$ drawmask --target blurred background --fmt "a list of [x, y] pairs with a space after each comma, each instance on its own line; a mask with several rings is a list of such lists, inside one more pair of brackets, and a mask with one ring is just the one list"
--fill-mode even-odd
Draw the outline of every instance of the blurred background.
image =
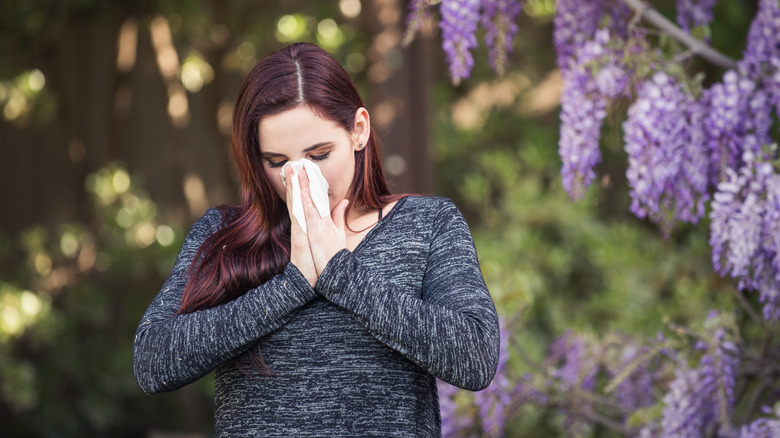
[[[526, 0], [508, 72], [499, 78], [488, 67], [485, 48], [478, 49], [473, 76], [455, 87], [448, 78], [438, 29], [429, 23], [409, 45], [402, 45], [408, 4], [402, 0], [122, 0], [0, 0], [0, 239], [0, 435], [18, 437], [128, 437], [209, 436], [213, 427], [213, 379], [209, 377], [173, 393], [147, 396], [137, 387], [132, 372], [132, 338], [142, 313], [167, 277], [187, 229], [209, 206], [237, 201], [236, 173], [228, 155], [231, 110], [242, 78], [262, 56], [293, 41], [315, 41], [335, 56], [355, 79], [384, 143], [383, 159], [394, 190], [447, 196], [455, 200], [472, 228], [486, 280], [503, 318], [510, 322], [514, 355], [510, 364], [521, 373], [526, 363], [516, 357], [542, 357], [550, 341], [568, 329], [597, 336], [617, 331], [639, 338], [652, 338], [669, 320], [682, 324], [702, 320], [709, 310], [734, 307], [734, 286], [713, 273], [705, 226], [683, 227], [665, 240], [653, 226], [630, 215], [618, 115], [607, 121], [600, 185], [582, 202], [572, 203], [561, 188], [557, 148], [560, 81], [551, 37], [555, 0]], [[752, 13], [744, 7], [716, 15], [725, 18], [713, 24], [713, 45], [738, 58]], [[506, 436], [556, 436], [562, 430], [558, 416], [529, 407], [510, 419]], [[660, 1], [658, 9], [673, 8], [675, 3]]]

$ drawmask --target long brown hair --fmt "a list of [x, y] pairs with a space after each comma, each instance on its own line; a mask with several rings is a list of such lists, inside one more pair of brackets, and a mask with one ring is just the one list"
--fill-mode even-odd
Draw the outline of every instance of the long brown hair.
[[[220, 207], [223, 217], [223, 226], [201, 244], [192, 262], [179, 313], [187, 313], [214, 307], [237, 298], [283, 271], [290, 258], [290, 219], [284, 200], [279, 197], [263, 169], [258, 129], [263, 118], [303, 105], [308, 106], [320, 116], [337, 122], [349, 133], [353, 132], [356, 113], [364, 104], [349, 76], [335, 59], [322, 49], [313, 44], [295, 43], [264, 58], [250, 72], [241, 86], [233, 114], [231, 149], [241, 182], [241, 204]], [[355, 175], [348, 194], [349, 208], [379, 209], [394, 199], [383, 176], [377, 138], [372, 128], [367, 145], [356, 153]], [[265, 369], [258, 350], [251, 354], [255, 364]]]

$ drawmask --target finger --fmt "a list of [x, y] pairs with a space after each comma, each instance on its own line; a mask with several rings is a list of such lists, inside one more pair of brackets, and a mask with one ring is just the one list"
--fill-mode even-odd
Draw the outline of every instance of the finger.
[[298, 174], [298, 178], [301, 189], [302, 190], [305, 188], [310, 188], [310, 181], [305, 166], [303, 166]]
[[311, 227], [311, 225], [320, 221], [321, 219], [318, 211], [313, 201], [311, 193], [311, 189], [309, 187], [301, 188], [301, 196], [305, 218], [307, 223], [307, 227]]
[[302, 228], [295, 216], [293, 212], [294, 203], [293, 200], [293, 184], [294, 172], [291, 166], [286, 166], [283, 170], [285, 178], [286, 205], [291, 222], [292, 230], [292, 237], [299, 233], [306, 236], [306, 232]]
[[307, 226], [315, 219], [321, 219], [318, 211], [312, 197], [310, 183], [305, 167], [298, 173], [298, 178], [301, 189], [301, 193], [304, 211], [307, 222]]
[[286, 202], [288, 210], [292, 216], [293, 186], [292, 180], [294, 172], [291, 166], [286, 166], [283, 170], [285, 178], [285, 182]]

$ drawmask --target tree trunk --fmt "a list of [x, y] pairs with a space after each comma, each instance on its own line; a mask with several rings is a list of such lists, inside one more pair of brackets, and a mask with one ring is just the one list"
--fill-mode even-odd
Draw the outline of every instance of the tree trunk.
[[407, 2], [399, 0], [375, 0], [366, 4], [366, 16], [367, 28], [371, 33], [371, 43], [368, 55], [368, 76], [371, 86], [370, 95], [372, 123], [383, 143], [383, 160], [387, 178], [394, 192], [429, 194], [433, 189], [433, 172], [429, 112], [430, 102], [428, 94], [433, 77], [432, 58], [432, 39], [426, 35], [419, 35], [409, 47], [402, 48], [401, 41], [405, 28]]

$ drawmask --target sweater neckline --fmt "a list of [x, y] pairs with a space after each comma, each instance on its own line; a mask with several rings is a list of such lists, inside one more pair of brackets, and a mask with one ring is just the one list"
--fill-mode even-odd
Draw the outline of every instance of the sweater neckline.
[[390, 211], [380, 219], [376, 225], [370, 230], [368, 232], [358, 244], [352, 252], [355, 253], [359, 251], [373, 235], [377, 233], [379, 229], [383, 228], [387, 222], [391, 220], [395, 216], [395, 212], [400, 208], [401, 208], [406, 201], [412, 195], [408, 195], [399, 199]]

